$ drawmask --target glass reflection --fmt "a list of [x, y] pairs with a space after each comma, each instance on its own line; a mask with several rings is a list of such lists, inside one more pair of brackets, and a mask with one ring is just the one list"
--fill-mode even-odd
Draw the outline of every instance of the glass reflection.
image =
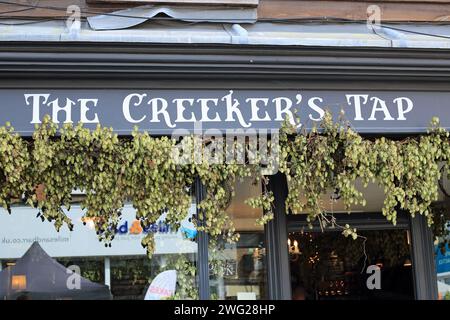
[[256, 225], [255, 220], [262, 215], [262, 210], [252, 208], [243, 202], [247, 199], [260, 193], [260, 185], [252, 183], [251, 179], [247, 179], [236, 185], [236, 196], [233, 197], [226, 211], [232, 219], [237, 232], [241, 235], [239, 239], [236, 243], [215, 242], [211, 241], [209, 247], [210, 282], [211, 296], [214, 299], [229, 300], [255, 300], [267, 298], [266, 285], [266, 256], [264, 238], [264, 230], [262, 226]]

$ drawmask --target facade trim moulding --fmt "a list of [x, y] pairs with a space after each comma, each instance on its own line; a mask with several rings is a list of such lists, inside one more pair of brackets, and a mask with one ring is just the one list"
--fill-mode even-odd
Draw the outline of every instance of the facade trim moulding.
[[450, 81], [450, 50], [398, 48], [361, 48], [235, 45], [198, 45], [158, 44], [146, 45], [142, 44], [92, 43], [0, 43], [0, 79], [11, 78], [27, 78], [31, 75], [36, 78], [96, 78], [106, 77], [143, 79], [148, 78], [169, 79], [217, 79], [304, 80], [349, 80], [386, 81], [393, 80], [416, 81]]

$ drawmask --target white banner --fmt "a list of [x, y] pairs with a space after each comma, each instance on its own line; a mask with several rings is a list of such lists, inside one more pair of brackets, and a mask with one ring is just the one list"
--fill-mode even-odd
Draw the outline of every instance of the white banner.
[[88, 221], [84, 226], [82, 220], [83, 212], [79, 206], [73, 206], [67, 214], [72, 220], [74, 224], [74, 229], [71, 233], [65, 225], [58, 233], [54, 228], [53, 224], [47, 221], [42, 222], [40, 218], [36, 217], [38, 210], [28, 207], [13, 207], [11, 216], [5, 209], [0, 209], [0, 259], [11, 259], [20, 258], [36, 240], [51, 257], [115, 256], [120, 255], [143, 255], [147, 253], [141, 245], [141, 239], [149, 232], [154, 233], [156, 245], [155, 254], [197, 253], [197, 243], [188, 238], [195, 238], [196, 231], [190, 219], [196, 208], [194, 203], [188, 213], [186, 219], [182, 221], [180, 230], [176, 231], [171, 230], [164, 222], [165, 215], [161, 216], [157, 222], [144, 230], [135, 218], [135, 209], [130, 205], [126, 205], [123, 210], [121, 220], [116, 231], [116, 235], [111, 247], [105, 247], [104, 243], [99, 242], [92, 222]]
[[175, 293], [176, 285], [176, 276], [177, 278], [176, 270], [169, 270], [162, 272], [156, 276], [149, 287], [145, 296], [144, 300], [159, 300], [164, 299], [170, 297]]

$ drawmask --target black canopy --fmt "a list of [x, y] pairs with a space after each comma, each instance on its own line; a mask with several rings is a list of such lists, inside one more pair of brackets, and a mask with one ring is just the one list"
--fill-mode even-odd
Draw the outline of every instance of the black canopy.
[[[92, 282], [82, 277], [73, 282], [73, 273], [48, 255], [37, 242], [34, 242], [25, 254], [18, 260], [15, 265], [7, 268], [0, 272], [0, 299], [101, 299], [111, 299], [111, 294], [108, 286]], [[71, 289], [73, 283], [80, 283], [79, 288]]]

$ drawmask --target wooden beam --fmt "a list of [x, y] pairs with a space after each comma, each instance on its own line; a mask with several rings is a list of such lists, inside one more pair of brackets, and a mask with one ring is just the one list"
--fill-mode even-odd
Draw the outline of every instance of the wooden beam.
[[347, 1], [343, 0], [333, 1], [325, 1], [303, 0], [296, 1], [290, 0], [261, 0], [258, 10], [258, 20], [273, 19], [297, 19], [334, 18], [366, 21], [367, 17], [367, 7], [374, 4], [381, 6], [381, 17], [382, 21], [396, 21], [400, 22], [411, 21], [417, 22], [434, 21], [450, 21], [450, 3], [446, 4], [428, 3], [425, 0], [420, 3], [415, 3], [373, 2]]

